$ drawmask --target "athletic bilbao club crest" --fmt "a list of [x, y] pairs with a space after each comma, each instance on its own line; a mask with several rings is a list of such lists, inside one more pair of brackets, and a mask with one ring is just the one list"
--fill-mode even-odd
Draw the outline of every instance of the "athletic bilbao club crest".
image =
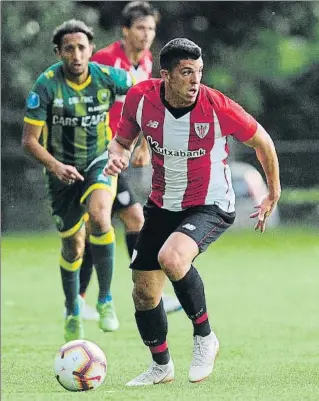
[[194, 125], [195, 131], [199, 138], [204, 138], [207, 134], [209, 130], [209, 123], [194, 123]]

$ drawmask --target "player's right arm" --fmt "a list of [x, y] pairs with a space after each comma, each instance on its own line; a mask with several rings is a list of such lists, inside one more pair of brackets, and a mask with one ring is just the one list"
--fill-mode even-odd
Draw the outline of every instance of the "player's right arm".
[[137, 108], [142, 94], [137, 86], [133, 86], [127, 93], [123, 107], [121, 119], [118, 125], [117, 132], [114, 137], [110, 142], [108, 147], [109, 159], [104, 171], [104, 175], [112, 175], [114, 176], [120, 173], [128, 167], [129, 161], [133, 150], [138, 138], [141, 129], [136, 119]]
[[133, 167], [137, 168], [147, 166], [150, 162], [151, 159], [147, 141], [145, 137], [142, 135], [141, 141], [140, 145], [136, 146], [131, 162]]
[[22, 140], [22, 145], [23, 149], [39, 162], [49, 171], [62, 181], [68, 184], [72, 183], [76, 180], [85, 180], [75, 167], [63, 164], [51, 155], [39, 142], [43, 127], [45, 124], [47, 116], [47, 107], [50, 101], [50, 96], [47, 91], [43, 81], [47, 79], [43, 73], [36, 82], [32, 90], [29, 94], [27, 100], [27, 106], [24, 121]]
[[49, 171], [62, 181], [67, 184], [72, 184], [74, 181], [79, 180], [83, 181], [84, 180], [83, 176], [79, 173], [75, 167], [68, 165], [63, 164], [56, 159], [39, 143], [39, 139], [42, 131], [42, 126], [33, 125], [29, 123], [25, 122], [24, 125], [22, 139], [22, 145], [25, 151], [38, 161]]

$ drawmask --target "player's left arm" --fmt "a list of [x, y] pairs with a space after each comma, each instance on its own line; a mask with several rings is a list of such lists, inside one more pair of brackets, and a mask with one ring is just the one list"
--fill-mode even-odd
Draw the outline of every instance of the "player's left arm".
[[270, 136], [262, 126], [258, 122], [256, 132], [249, 140], [242, 142], [246, 145], [254, 149], [257, 157], [262, 167], [266, 177], [268, 188], [268, 195], [262, 200], [261, 204], [256, 206], [258, 210], [250, 215], [251, 218], [259, 217], [255, 229], [264, 232], [265, 228], [266, 219], [273, 211], [281, 195], [281, 189], [279, 171], [279, 164], [277, 155], [274, 144]]
[[260, 205], [256, 205], [257, 211], [250, 215], [251, 218], [259, 218], [254, 230], [264, 232], [265, 228], [266, 218], [272, 213], [280, 197], [281, 191], [279, 172], [279, 164], [274, 144], [270, 136], [260, 124], [236, 102], [223, 95], [219, 95], [219, 102], [222, 131], [225, 135], [231, 135], [247, 146], [254, 148], [257, 157], [262, 167], [265, 174], [268, 186], [268, 195], [262, 201]]

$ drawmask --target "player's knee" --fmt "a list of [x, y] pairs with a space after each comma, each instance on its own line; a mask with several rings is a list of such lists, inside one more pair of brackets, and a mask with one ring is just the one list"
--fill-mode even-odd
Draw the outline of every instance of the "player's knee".
[[81, 239], [73, 239], [75, 240], [71, 240], [63, 241], [62, 248], [62, 253], [64, 258], [68, 261], [73, 261], [78, 259], [82, 257], [84, 252], [84, 249], [85, 245], [83, 240]]
[[159, 253], [158, 256], [158, 261], [162, 269], [169, 278], [174, 277], [175, 273], [176, 273], [183, 269], [184, 265], [185, 265], [185, 261], [182, 255], [176, 249], [169, 247], [171, 248], [162, 248]]
[[89, 220], [92, 231], [108, 232], [111, 228], [111, 212], [109, 207], [108, 206], [101, 203], [94, 206], [89, 209]]
[[162, 268], [162, 269], [166, 270], [169, 269], [173, 269], [181, 265], [182, 259], [180, 253], [176, 250], [171, 247], [169, 248], [162, 248], [159, 253], [158, 256], [158, 261]]

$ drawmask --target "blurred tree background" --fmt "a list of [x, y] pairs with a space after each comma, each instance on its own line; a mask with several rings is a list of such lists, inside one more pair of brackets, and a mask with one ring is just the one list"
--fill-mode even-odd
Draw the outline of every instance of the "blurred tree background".
[[[175, 37], [187, 37], [198, 43], [203, 49], [205, 66], [204, 83], [222, 91], [241, 104], [262, 123], [275, 140], [280, 157], [283, 187], [300, 187], [309, 188], [318, 185], [319, 149], [319, 2], [270, 2], [154, 1], [162, 16], [153, 50], [155, 61], [154, 77], [158, 74], [157, 54], [161, 47], [169, 40]], [[2, 223], [4, 229], [14, 228], [21, 229], [36, 227], [48, 228], [48, 214], [38, 212], [43, 206], [44, 191], [39, 167], [22, 154], [20, 147], [25, 98], [37, 76], [50, 65], [56, 61], [51, 40], [52, 30], [65, 20], [73, 18], [81, 19], [94, 28], [96, 38], [95, 43], [98, 50], [121, 37], [120, 13], [126, 2], [118, 1], [9, 1], [1, 2], [2, 36], [2, 122]], [[251, 151], [242, 146], [234, 146], [236, 158], [253, 164], [260, 169]]]

